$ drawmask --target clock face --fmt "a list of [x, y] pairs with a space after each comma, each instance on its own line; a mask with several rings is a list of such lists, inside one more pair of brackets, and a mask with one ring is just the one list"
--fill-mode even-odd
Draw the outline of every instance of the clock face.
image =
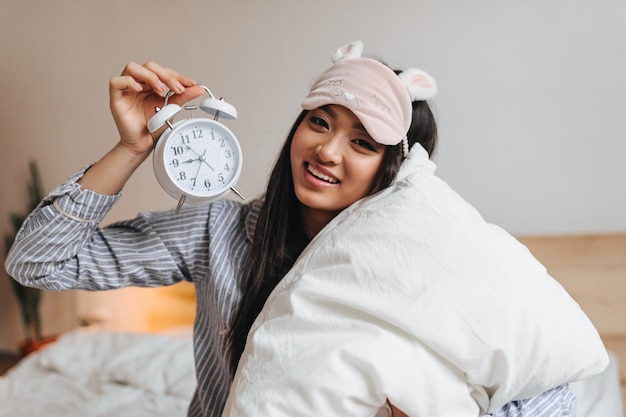
[[241, 168], [241, 149], [233, 133], [222, 124], [208, 119], [187, 119], [176, 124], [164, 144], [163, 153], [163, 163], [168, 176], [176, 187], [184, 193], [194, 197], [207, 198], [218, 195], [229, 189], [237, 181]]

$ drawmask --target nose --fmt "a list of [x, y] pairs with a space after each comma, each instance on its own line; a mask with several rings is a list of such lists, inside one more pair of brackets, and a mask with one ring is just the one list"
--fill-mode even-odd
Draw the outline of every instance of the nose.
[[337, 134], [326, 136], [317, 146], [316, 149], [316, 153], [321, 162], [328, 164], [336, 165], [341, 162], [343, 154], [344, 141], [340, 134]]

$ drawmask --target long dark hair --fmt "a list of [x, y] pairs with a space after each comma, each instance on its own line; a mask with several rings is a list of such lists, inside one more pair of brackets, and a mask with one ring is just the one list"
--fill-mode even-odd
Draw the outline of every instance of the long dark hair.
[[[227, 346], [230, 352], [231, 372], [235, 371], [244, 348], [249, 330], [271, 292], [291, 268], [309, 241], [305, 232], [291, 173], [290, 148], [296, 130], [308, 113], [304, 110], [296, 120], [291, 129], [271, 174], [255, 231], [251, 251], [247, 261], [246, 275], [241, 284], [242, 300], [235, 315], [228, 337]], [[437, 128], [434, 116], [428, 104], [423, 101], [413, 102], [413, 119], [407, 135], [410, 147], [419, 142], [431, 157], [435, 151], [437, 140]], [[403, 159], [402, 144], [386, 147], [380, 170], [371, 193], [375, 193], [389, 186], [394, 180]]]

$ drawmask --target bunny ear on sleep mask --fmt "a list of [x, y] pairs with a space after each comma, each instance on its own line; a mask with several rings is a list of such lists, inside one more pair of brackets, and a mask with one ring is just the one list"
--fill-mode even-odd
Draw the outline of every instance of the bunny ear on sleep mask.
[[405, 84], [413, 101], [425, 101], [434, 98], [437, 93], [437, 84], [433, 77], [423, 70], [416, 68], [409, 68], [402, 71], [398, 76]]
[[[406, 86], [412, 101], [423, 101], [431, 99], [435, 97], [437, 93], [437, 84], [434, 78], [424, 70], [412, 67], [404, 70], [397, 75]], [[362, 41], [357, 40], [341, 47], [336, 50], [331, 59], [333, 63], [343, 59], [358, 58], [362, 57], [364, 46]]]
[[341, 47], [337, 49], [331, 58], [333, 63], [335, 63], [341, 59], [358, 58], [362, 57], [362, 53], [364, 49], [364, 45], [362, 41], [357, 40]]

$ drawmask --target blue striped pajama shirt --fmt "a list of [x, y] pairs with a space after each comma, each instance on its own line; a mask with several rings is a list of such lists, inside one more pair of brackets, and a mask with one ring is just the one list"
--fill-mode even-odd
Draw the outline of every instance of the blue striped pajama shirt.
[[[260, 208], [258, 200], [247, 205], [223, 199], [208, 206], [185, 206], [178, 215], [170, 211], [140, 213], [135, 219], [116, 223], [100, 229], [99, 223], [120, 196], [106, 196], [82, 190], [76, 182], [82, 175], [84, 169], [52, 191], [28, 218], [19, 233], [6, 262], [8, 273], [25, 284], [50, 290], [82, 289], [87, 290], [105, 290], [130, 286], [151, 287], [170, 285], [183, 280], [192, 281], [196, 289], [197, 309], [194, 330], [194, 351], [198, 384], [189, 408], [189, 417], [216, 417], [221, 415], [231, 383], [223, 337], [240, 299], [239, 285]], [[575, 398], [566, 384], [528, 400], [511, 402], [493, 415], [498, 417], [511, 416], [575, 416]]]

